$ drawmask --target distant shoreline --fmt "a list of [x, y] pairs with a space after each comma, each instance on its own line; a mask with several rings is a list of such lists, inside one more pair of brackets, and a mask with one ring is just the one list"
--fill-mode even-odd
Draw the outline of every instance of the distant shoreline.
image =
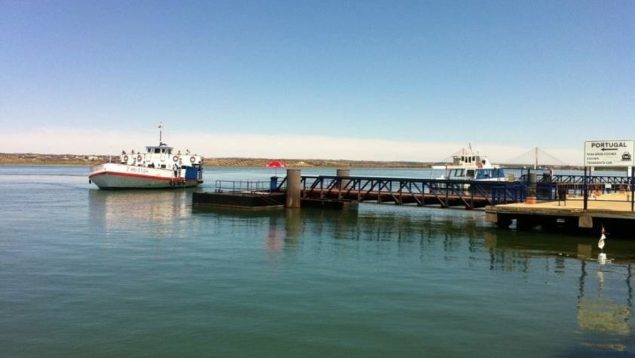
[[[33, 165], [58, 166], [62, 165], [77, 166], [89, 166], [96, 165], [118, 159], [118, 155], [87, 155], [65, 154], [45, 154], [23, 153], [0, 153], [0, 165]], [[313, 159], [283, 159], [288, 167], [307, 168], [332, 167], [380, 168], [430, 168], [432, 164], [428, 162], [392, 161], [365, 161], [343, 160]], [[278, 158], [204, 158], [204, 167], [265, 167], [267, 162], [272, 159], [280, 159]]]
[[[373, 168], [396, 169], [429, 169], [436, 163], [428, 162], [398, 161], [375, 161], [353, 160], [309, 159], [254, 158], [204, 158], [204, 167], [218, 167], [257, 168], [265, 167], [267, 162], [272, 159], [284, 161], [290, 168], [331, 168], [335, 167], [346, 168]], [[21, 166], [35, 165], [44, 166], [91, 166], [117, 160], [120, 155], [93, 155], [57, 154], [12, 153], [0, 153], [0, 166], [6, 166], [10, 165]], [[572, 165], [558, 165], [556, 166], [548, 166], [554, 169], [566, 169], [580, 170], [584, 167]], [[533, 166], [525, 164], [506, 164], [502, 167], [520, 168]]]

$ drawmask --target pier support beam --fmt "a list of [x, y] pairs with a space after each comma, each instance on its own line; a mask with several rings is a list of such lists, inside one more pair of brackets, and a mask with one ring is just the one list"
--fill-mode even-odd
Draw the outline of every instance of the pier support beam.
[[287, 184], [286, 195], [285, 208], [300, 208], [301, 204], [301, 169], [287, 169]]

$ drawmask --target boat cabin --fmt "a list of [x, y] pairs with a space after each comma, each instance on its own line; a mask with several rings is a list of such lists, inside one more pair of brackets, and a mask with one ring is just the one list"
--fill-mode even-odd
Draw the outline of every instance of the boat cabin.
[[486, 158], [482, 158], [478, 155], [458, 155], [453, 157], [453, 161], [452, 165], [463, 166], [470, 167], [468, 166], [482, 167], [490, 164]]
[[158, 146], [146, 146], [146, 153], [153, 154], [166, 154], [168, 155], [172, 153], [172, 147], [169, 147], [164, 144], [162, 144]]
[[138, 152], [136, 155], [133, 150], [131, 155], [127, 155], [125, 151], [123, 151], [120, 159], [121, 164], [151, 168], [170, 169], [176, 169], [188, 167], [202, 168], [203, 158], [200, 156], [195, 154], [191, 155], [189, 150], [186, 150], [183, 155], [180, 150], [175, 152], [172, 147], [168, 146], [164, 143], [161, 143], [157, 146], [146, 146], [146, 152], [144, 153]]

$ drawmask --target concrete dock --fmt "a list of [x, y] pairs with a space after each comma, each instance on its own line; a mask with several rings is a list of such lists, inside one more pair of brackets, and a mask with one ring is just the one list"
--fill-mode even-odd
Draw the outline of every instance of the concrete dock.
[[630, 192], [605, 194], [591, 194], [587, 203], [587, 210], [584, 209], [584, 202], [582, 197], [568, 197], [566, 201], [544, 201], [533, 204], [519, 203], [491, 206], [486, 207], [486, 220], [502, 228], [508, 228], [515, 220], [517, 229], [531, 229], [537, 227], [548, 229], [562, 228], [574, 231], [589, 231], [599, 233], [603, 226], [612, 233], [622, 236], [635, 236], [635, 212], [633, 211]]

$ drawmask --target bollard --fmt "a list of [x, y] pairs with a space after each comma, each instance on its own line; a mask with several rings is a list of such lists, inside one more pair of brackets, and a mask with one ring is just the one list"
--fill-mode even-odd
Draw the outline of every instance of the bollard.
[[286, 195], [285, 208], [300, 208], [301, 202], [301, 169], [287, 169], [287, 182]]

